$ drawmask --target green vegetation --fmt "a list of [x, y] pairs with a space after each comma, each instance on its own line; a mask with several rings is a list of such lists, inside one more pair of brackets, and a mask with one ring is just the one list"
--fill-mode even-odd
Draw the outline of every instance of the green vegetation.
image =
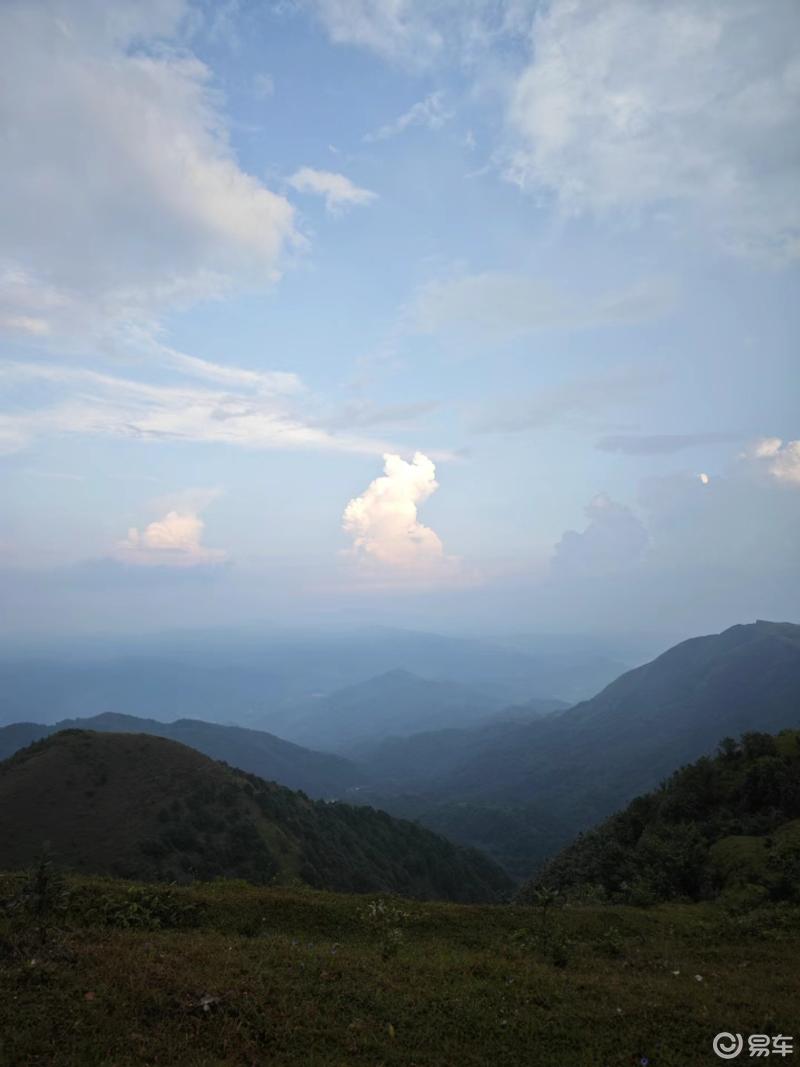
[[17, 869], [32, 865], [43, 842], [49, 842], [57, 861], [76, 871], [145, 880], [188, 882], [232, 876], [260, 884], [301, 882], [315, 887], [355, 892], [398, 892], [410, 897], [490, 902], [508, 895], [513, 885], [503, 871], [479, 853], [454, 845], [424, 828], [369, 808], [317, 801], [213, 761], [177, 742], [145, 735], [63, 731], [31, 745], [0, 765], [0, 868]]
[[761, 733], [745, 733], [739, 743], [726, 737], [714, 758], [705, 757], [675, 772], [657, 791], [635, 799], [626, 809], [582, 836], [546, 865], [536, 882], [523, 890], [523, 898], [546, 887], [569, 894], [643, 905], [673, 899], [701, 900], [718, 897], [731, 909], [745, 912], [766, 900], [800, 902], [800, 731], [786, 730], [775, 737]]
[[26, 875], [0, 875], [0, 1064], [4, 1067], [138, 1067], [142, 1064], [190, 1067], [265, 1064], [275, 1067], [365, 1065], [391, 1067], [480, 1067], [494, 1062], [512, 1067], [627, 1066], [646, 1057], [659, 1067], [715, 1062], [709, 1043], [718, 1031], [796, 1034], [796, 962], [800, 944], [800, 913], [789, 905], [758, 906], [742, 918], [714, 904], [666, 905], [645, 909], [617, 906], [558, 907], [541, 897], [534, 906], [459, 905], [352, 896], [295, 888], [265, 888], [227, 881], [187, 887], [142, 886], [106, 879], [69, 877], [43, 945], [33, 919], [15, 904], [26, 891]]

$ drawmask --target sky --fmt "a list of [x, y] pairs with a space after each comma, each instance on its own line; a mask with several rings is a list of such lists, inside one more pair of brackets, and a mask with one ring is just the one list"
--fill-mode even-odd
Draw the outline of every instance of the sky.
[[5, 0], [0, 7], [0, 479], [0, 633], [146, 632], [167, 626], [322, 621], [541, 632], [706, 632], [759, 617], [800, 621], [800, 299], [800, 6], [788, 0], [389, 0]]

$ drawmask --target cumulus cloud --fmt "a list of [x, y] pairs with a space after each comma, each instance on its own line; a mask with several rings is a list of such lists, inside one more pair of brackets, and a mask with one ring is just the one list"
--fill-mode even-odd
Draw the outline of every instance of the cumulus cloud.
[[453, 113], [447, 110], [444, 104], [444, 92], [436, 91], [416, 103], [409, 109], [394, 120], [382, 126], [373, 133], [367, 134], [364, 139], [367, 143], [388, 139], [401, 133], [410, 127], [421, 126], [431, 130], [437, 130], [453, 117]]
[[751, 461], [772, 480], [788, 485], [800, 485], [800, 440], [784, 441], [776, 436], [756, 440], [745, 452], [743, 458]]
[[669, 434], [649, 435], [633, 434], [605, 436], [597, 441], [595, 446], [598, 450], [631, 455], [645, 455], [670, 454], [687, 449], [708, 445], [720, 444], [736, 440], [738, 435], [719, 433], [694, 433], [692, 434]]
[[442, 543], [436, 532], [418, 521], [418, 509], [438, 488], [435, 465], [426, 455], [417, 452], [411, 462], [404, 461], [398, 454], [384, 455], [384, 474], [374, 480], [362, 494], [348, 502], [343, 515], [343, 529], [353, 538], [353, 554], [364, 563], [399, 572], [432, 575], [452, 566], [454, 561], [445, 555]]
[[548, 282], [533, 277], [505, 272], [493, 271], [430, 282], [420, 290], [410, 310], [409, 319], [412, 328], [423, 333], [455, 332], [460, 335], [478, 336], [483, 340], [508, 340], [548, 328], [586, 328], [614, 324], [632, 324], [662, 316], [673, 306], [675, 297], [674, 286], [665, 279], [652, 279], [638, 282], [616, 291], [588, 295], [561, 291]]
[[645, 526], [629, 507], [614, 501], [602, 492], [595, 496], [585, 508], [588, 524], [582, 532], [567, 530], [555, 546], [550, 567], [555, 575], [573, 578], [608, 574], [627, 569], [639, 561], [648, 547], [649, 537]]
[[0, 100], [0, 128], [3, 132], [3, 165], [0, 169], [0, 200], [15, 207], [0, 214], [1, 326], [23, 334], [86, 338], [133, 321], [152, 321], [166, 309], [227, 291], [233, 286], [262, 286], [276, 279], [284, 250], [297, 239], [291, 204], [241, 168], [234, 156], [207, 66], [180, 46], [183, 21], [190, 9], [187, 0], [117, 0], [111, 5], [98, 0], [8, 0], [0, 6], [0, 59], [4, 88]]
[[629, 212], [647, 208], [688, 207], [690, 223], [712, 228], [724, 244], [741, 251], [785, 259], [800, 255], [800, 142], [795, 135], [800, 91], [800, 7], [792, 0], [773, 0], [768, 11], [751, 0], [716, 0], [700, 5], [689, 0], [556, 0], [540, 8], [532, 33], [533, 59], [515, 83], [508, 118], [517, 140], [508, 175], [524, 187], [552, 192], [566, 213]]
[[[608, 632], [630, 630], [632, 618], [643, 631], [674, 628], [686, 636], [757, 618], [796, 618], [800, 586], [800, 556], [797, 551], [797, 531], [800, 527], [800, 493], [787, 491], [773, 476], [755, 476], [745, 460], [735, 458], [720, 472], [683, 471], [642, 480], [633, 509], [619, 505], [597, 509], [583, 535], [593, 530], [592, 538], [583, 539], [582, 534], [565, 534], [554, 559], [548, 580], [530, 591], [540, 612], [564, 625], [580, 625]], [[633, 523], [623, 512], [631, 511]]]
[[215, 490], [190, 490], [183, 494], [174, 507], [161, 518], [150, 523], [142, 530], [130, 527], [127, 537], [116, 546], [117, 557], [123, 562], [149, 566], [189, 567], [225, 562], [227, 558], [225, 550], [205, 548], [201, 543], [205, 525], [199, 514], [220, 494]]
[[326, 209], [330, 214], [336, 215], [351, 207], [369, 204], [377, 198], [377, 194], [367, 189], [356, 186], [350, 179], [338, 173], [315, 169], [303, 165], [288, 180], [289, 184], [299, 192], [320, 196], [324, 198]]

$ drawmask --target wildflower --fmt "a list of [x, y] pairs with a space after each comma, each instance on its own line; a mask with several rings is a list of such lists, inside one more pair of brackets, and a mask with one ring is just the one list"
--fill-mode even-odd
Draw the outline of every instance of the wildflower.
[[703, 981], [703, 977], [701, 975], [697, 974], [694, 977], [697, 982], [701, 982]]

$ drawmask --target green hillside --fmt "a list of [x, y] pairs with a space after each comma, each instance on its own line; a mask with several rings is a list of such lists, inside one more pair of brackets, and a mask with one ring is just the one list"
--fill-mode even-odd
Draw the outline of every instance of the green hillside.
[[800, 902], [800, 731], [784, 731], [776, 737], [760, 733], [745, 734], [739, 743], [726, 738], [714, 758], [704, 757], [674, 773], [658, 790], [637, 798], [624, 810], [582, 836], [546, 865], [538, 879], [523, 890], [523, 896], [530, 896], [543, 887], [573, 894], [590, 894], [619, 902], [648, 903], [678, 898], [697, 900], [722, 896], [729, 901], [787, 900]]
[[135, 879], [184, 882], [219, 877], [243, 878], [259, 883], [300, 881], [316, 887], [357, 892], [393, 891], [414, 897], [470, 901], [496, 899], [510, 889], [508, 877], [481, 854], [455, 846], [429, 831], [374, 810], [318, 801], [213, 761], [190, 748], [167, 739], [138, 734], [108, 734], [69, 729], [37, 742], [0, 764], [0, 870], [29, 866], [46, 840], [60, 863], [76, 871], [111, 874]]

